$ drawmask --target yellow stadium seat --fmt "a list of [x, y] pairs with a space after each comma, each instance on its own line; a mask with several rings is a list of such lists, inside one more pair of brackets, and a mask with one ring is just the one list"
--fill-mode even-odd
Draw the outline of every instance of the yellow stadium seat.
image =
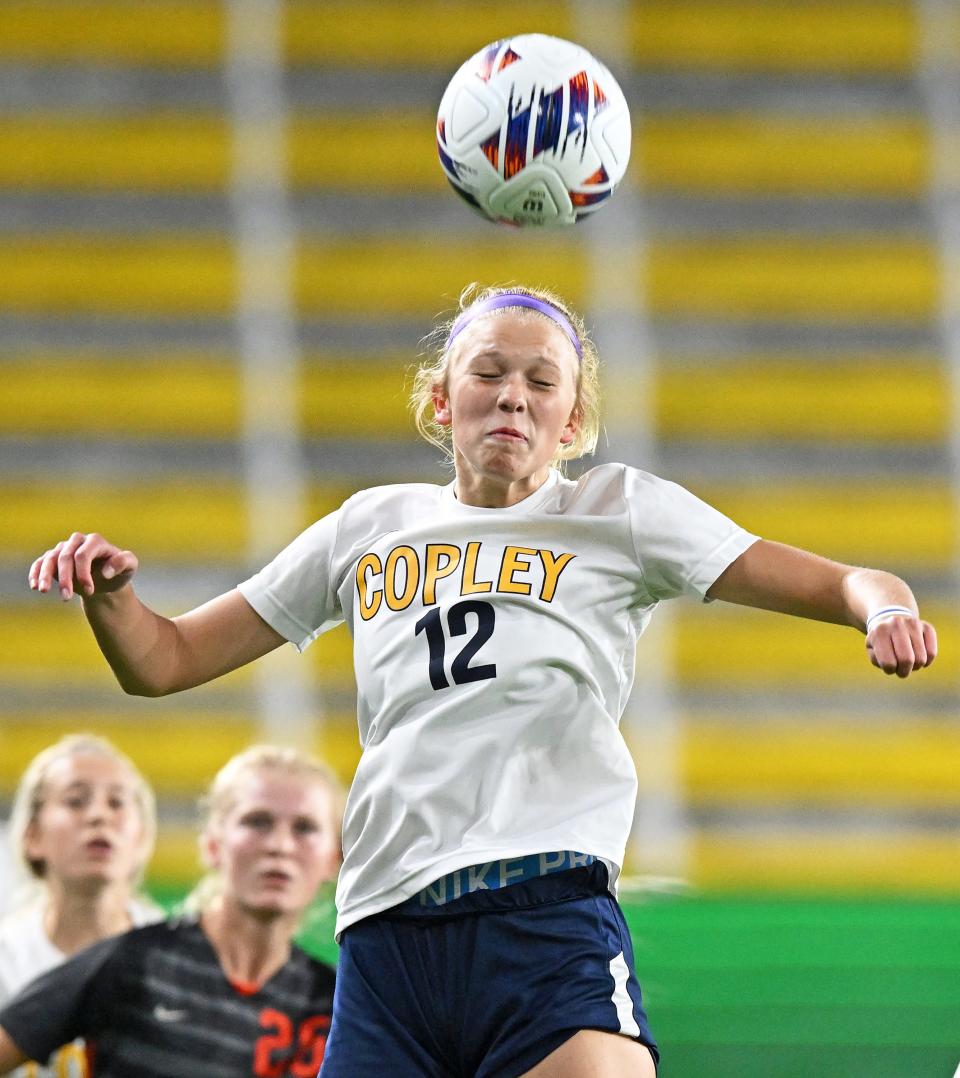
[[[935, 254], [925, 242], [893, 237], [796, 240], [789, 249], [770, 236], [654, 243], [647, 260], [650, 306], [655, 314], [772, 321], [778, 318], [826, 317], [851, 322], [874, 316], [905, 323], [934, 316], [939, 300], [938, 269]], [[87, 240], [49, 237], [8, 241], [0, 261], [0, 302], [15, 313], [74, 311], [116, 315], [133, 304], [146, 313], [167, 315], [226, 314], [233, 299], [235, 259], [226, 241], [213, 236], [153, 239]], [[344, 315], [408, 314], [423, 318], [425, 332], [438, 308], [451, 308], [469, 278], [489, 282], [508, 280], [547, 281], [577, 304], [586, 295], [586, 263], [567, 239], [549, 235], [506, 249], [500, 239], [431, 245], [420, 239], [410, 241], [361, 239], [353, 242], [305, 243], [299, 253], [296, 276], [297, 299], [304, 315], [336, 310]], [[613, 269], [632, 265], [633, 252], [613, 248], [608, 259]]]
[[907, 2], [875, 3], [870, 0], [791, 0], [774, 4], [756, 0], [695, 0], [678, 4], [668, 0], [632, 5], [632, 50], [636, 62], [657, 67], [775, 72], [789, 71], [867, 73], [873, 72], [904, 73], [911, 71], [919, 46], [915, 7]]
[[804, 809], [856, 805], [878, 808], [949, 811], [956, 799], [956, 776], [960, 767], [960, 731], [948, 719], [895, 713], [882, 721], [857, 721], [843, 715], [794, 717], [770, 715], [754, 722], [740, 721], [729, 715], [717, 716], [714, 721], [684, 721], [681, 770], [686, 799], [695, 806], [733, 805], [758, 807], [800, 805]]
[[886, 702], [893, 697], [908, 713], [924, 707], [923, 700], [950, 692], [960, 666], [955, 645], [960, 627], [952, 609], [926, 602], [923, 613], [937, 627], [941, 652], [934, 666], [902, 684], [871, 666], [865, 654], [863, 638], [849, 628], [732, 607], [712, 608], [707, 612], [684, 605], [677, 614], [672, 660], [680, 683], [690, 690], [705, 692], [779, 691], [787, 700], [792, 692], [856, 692], [865, 694], [883, 689]]
[[[667, 438], [698, 438], [736, 441], [744, 439], [815, 439], [827, 443], [929, 443], [947, 438], [950, 420], [948, 383], [942, 364], [934, 356], [899, 353], [892, 356], [830, 356], [827, 360], [800, 353], [791, 356], [758, 354], [730, 360], [667, 358], [655, 381], [657, 423], [661, 435]], [[908, 379], [890, 375], [909, 366]], [[865, 381], [869, 379], [869, 392], [864, 391]]]

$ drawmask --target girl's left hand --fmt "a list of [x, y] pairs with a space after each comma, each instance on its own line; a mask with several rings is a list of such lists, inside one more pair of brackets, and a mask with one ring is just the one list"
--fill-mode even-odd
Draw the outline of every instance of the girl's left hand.
[[872, 664], [888, 674], [895, 674], [900, 678], [907, 678], [911, 672], [927, 667], [933, 662], [937, 654], [937, 635], [933, 626], [917, 617], [898, 615], [879, 621], [872, 629], [866, 639], [866, 648]]

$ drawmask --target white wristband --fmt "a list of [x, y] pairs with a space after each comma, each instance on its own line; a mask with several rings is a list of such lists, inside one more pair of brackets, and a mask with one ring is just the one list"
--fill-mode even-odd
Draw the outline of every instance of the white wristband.
[[917, 615], [912, 609], [901, 606], [895, 605], [882, 608], [869, 615], [866, 621], [866, 633], [869, 635], [875, 625], [881, 621], [893, 617], [917, 617]]

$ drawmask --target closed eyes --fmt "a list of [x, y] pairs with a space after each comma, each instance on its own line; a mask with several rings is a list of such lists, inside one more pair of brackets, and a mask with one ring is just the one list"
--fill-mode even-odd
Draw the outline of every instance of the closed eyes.
[[[492, 381], [500, 378], [502, 376], [497, 372], [475, 372], [475, 376], [481, 380], [486, 381]], [[556, 383], [541, 379], [530, 379], [530, 383], [540, 388], [554, 388]]]

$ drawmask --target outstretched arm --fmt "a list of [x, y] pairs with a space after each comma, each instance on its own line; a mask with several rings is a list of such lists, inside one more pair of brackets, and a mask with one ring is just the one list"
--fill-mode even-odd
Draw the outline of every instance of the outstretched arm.
[[849, 566], [782, 544], [761, 540], [752, 545], [724, 571], [707, 592], [710, 598], [834, 623], [850, 625], [867, 633], [866, 647], [872, 663], [887, 673], [903, 677], [932, 663], [938, 650], [934, 627], [919, 618], [916, 601], [909, 586], [895, 575], [879, 570]]
[[132, 695], [161, 696], [201, 684], [246, 664], [278, 647], [285, 639], [259, 617], [239, 591], [230, 591], [183, 615], [170, 619], [155, 613], [136, 596], [131, 582], [139, 561], [131, 551], [121, 550], [96, 533], [75, 533], [34, 561], [27, 576], [31, 588], [45, 593], [57, 584], [64, 601], [79, 593], [83, 599], [84, 611], [99, 645], [123, 689]]

